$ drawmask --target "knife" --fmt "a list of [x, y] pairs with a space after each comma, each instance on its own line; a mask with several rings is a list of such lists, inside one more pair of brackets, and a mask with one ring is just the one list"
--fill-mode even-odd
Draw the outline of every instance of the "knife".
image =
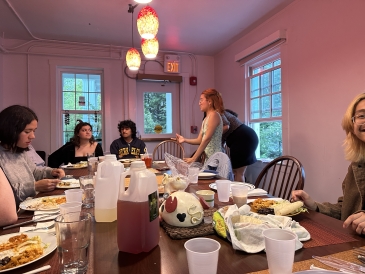
[[51, 215], [47, 215], [45, 216], [44, 216], [31, 220], [15, 224], [9, 226], [3, 227], [3, 230], [15, 227], [20, 226], [24, 224], [26, 224], [36, 222], [45, 218], [47, 218]]

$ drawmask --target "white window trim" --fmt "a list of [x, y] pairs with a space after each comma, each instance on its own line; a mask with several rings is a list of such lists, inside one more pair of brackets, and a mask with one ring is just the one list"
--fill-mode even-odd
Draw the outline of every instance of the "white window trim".
[[51, 122], [50, 151], [51, 153], [62, 146], [62, 135], [61, 131], [63, 122], [59, 117], [62, 110], [62, 102], [60, 94], [60, 88], [61, 74], [58, 70], [65, 68], [76, 69], [86, 69], [103, 71], [102, 90], [103, 88], [102, 105], [102, 116], [103, 118], [102, 122], [103, 126], [102, 132], [103, 136], [102, 144], [103, 150], [108, 151], [113, 138], [111, 132], [114, 131], [115, 125], [113, 125], [111, 119], [107, 119], [106, 117], [111, 117], [111, 111], [110, 107], [107, 107], [112, 99], [111, 92], [111, 73], [110, 64], [103, 62], [99, 62], [95, 61], [91, 62], [72, 59], [59, 59], [55, 58], [49, 60], [50, 74], [50, 84], [51, 94], [49, 106], [52, 111], [50, 111], [51, 115]]

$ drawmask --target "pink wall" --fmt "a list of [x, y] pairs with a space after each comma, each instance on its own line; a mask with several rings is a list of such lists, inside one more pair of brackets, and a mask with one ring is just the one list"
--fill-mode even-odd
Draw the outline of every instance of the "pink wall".
[[[215, 58], [216, 87], [223, 93], [226, 106], [239, 112], [239, 116], [243, 119], [244, 115], [244, 108], [243, 69], [234, 60], [234, 56], [238, 53], [278, 30], [287, 29], [287, 43], [282, 46], [283, 94], [284, 110], [287, 114], [283, 121], [285, 129], [284, 136], [287, 140], [284, 153], [297, 157], [304, 165], [306, 173], [305, 189], [317, 200], [335, 202], [338, 196], [342, 194], [341, 185], [349, 163], [344, 160], [342, 143], [345, 136], [341, 126], [342, 117], [348, 104], [355, 95], [365, 91], [365, 72], [364, 68], [365, 58], [364, 50], [365, 46], [365, 18], [363, 14], [365, 7], [365, 1], [359, 0], [346, 1], [316, 0], [298, 0], [220, 53]], [[234, 92], [236, 96], [230, 96]]]
[[[59, 147], [60, 143], [60, 137], [57, 130], [57, 125], [61, 122], [55, 118], [59, 115], [57, 111], [59, 103], [56, 99], [56, 66], [99, 68], [104, 70], [104, 108], [105, 112], [104, 137], [104, 150], [109, 151], [110, 142], [119, 137], [117, 130], [117, 123], [124, 119], [136, 117], [135, 106], [136, 97], [135, 80], [128, 79], [124, 74], [124, 49], [120, 49], [119, 53], [115, 52], [109, 53], [103, 49], [93, 48], [73, 47], [63, 44], [45, 43], [37, 42], [29, 48], [19, 47], [15, 53], [0, 53], [0, 109], [13, 104], [25, 105], [35, 110], [39, 118], [38, 128], [36, 134], [36, 138], [32, 143], [37, 150], [45, 150], [47, 155]], [[195, 56], [191, 58], [185, 54], [181, 54], [182, 62], [182, 74], [188, 78], [193, 75], [198, 77], [198, 86], [185, 85], [184, 98], [184, 111], [189, 114], [182, 117], [182, 132], [188, 139], [198, 136], [190, 133], [190, 125], [196, 125], [200, 128], [202, 115], [198, 107], [198, 99], [193, 104], [193, 98], [205, 89], [213, 86], [214, 80], [214, 58], [207, 56]], [[163, 68], [156, 63], [148, 62], [145, 67], [141, 67], [140, 73], [148, 73], [163, 74]], [[21, 41], [5, 40], [0, 39], [5, 48], [10, 48], [22, 43]], [[189, 155], [197, 148], [186, 144], [185, 149]], [[148, 150], [152, 152], [156, 143], [147, 143]], [[164, 53], [160, 53], [159, 61], [163, 63], [163, 57]], [[28, 50], [32, 54], [27, 54]]]

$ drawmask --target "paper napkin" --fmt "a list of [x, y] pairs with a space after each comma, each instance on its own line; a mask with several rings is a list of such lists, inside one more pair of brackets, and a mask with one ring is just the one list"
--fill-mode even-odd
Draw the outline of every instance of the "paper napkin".
[[249, 190], [248, 193], [248, 197], [253, 196], [263, 196], [268, 194], [266, 190], [258, 188], [254, 188], [256, 189]]

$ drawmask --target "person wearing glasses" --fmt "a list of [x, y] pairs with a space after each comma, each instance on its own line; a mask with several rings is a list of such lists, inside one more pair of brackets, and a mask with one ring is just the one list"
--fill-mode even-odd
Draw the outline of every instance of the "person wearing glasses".
[[345, 150], [345, 158], [351, 162], [348, 168], [348, 171], [342, 183], [343, 196], [339, 197], [336, 204], [332, 204], [328, 202], [321, 203], [314, 201], [304, 190], [294, 190], [292, 193], [292, 201], [302, 200], [309, 209], [314, 210], [338, 219], [344, 221], [343, 226], [345, 228], [350, 227], [359, 234], [365, 234], [365, 172], [365, 92], [355, 97], [348, 107], [342, 121], [342, 127], [346, 133], [346, 137], [344, 142]]

